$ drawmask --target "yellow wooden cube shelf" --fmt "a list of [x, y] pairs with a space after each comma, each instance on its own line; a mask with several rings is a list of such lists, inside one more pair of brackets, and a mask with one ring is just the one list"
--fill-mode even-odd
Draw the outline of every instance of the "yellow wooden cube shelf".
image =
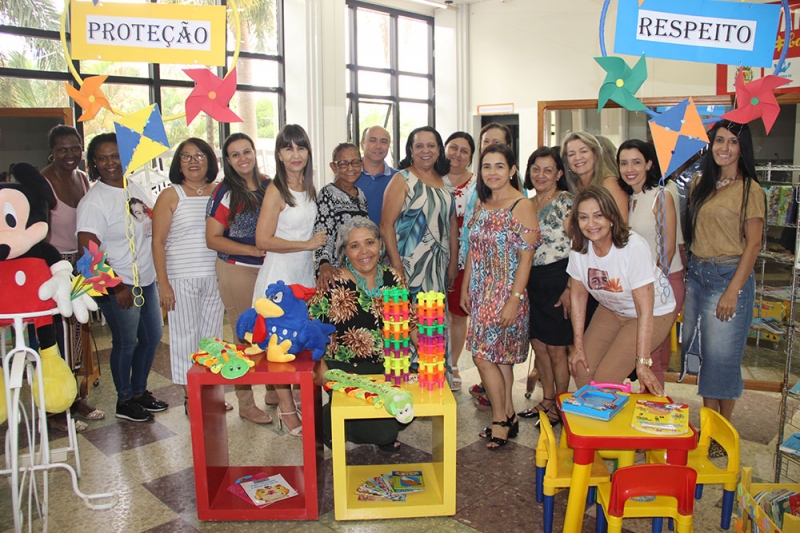
[[[422, 463], [369, 465], [358, 466], [346, 464], [345, 421], [356, 419], [391, 418], [384, 408], [377, 409], [363, 400], [350, 397], [341, 393], [334, 393], [331, 400], [332, 450], [335, 515], [336, 520], [405, 518], [435, 516], [452, 516], [456, 512], [456, 403], [449, 387], [429, 391], [420, 387], [418, 383], [408, 383], [401, 386], [412, 393], [415, 417], [430, 417], [432, 421], [432, 463]], [[405, 502], [378, 502], [358, 501], [356, 489], [366, 480], [393, 470], [422, 470], [426, 489], [420, 492], [408, 494]], [[370, 376], [374, 379], [383, 379], [383, 376]]]

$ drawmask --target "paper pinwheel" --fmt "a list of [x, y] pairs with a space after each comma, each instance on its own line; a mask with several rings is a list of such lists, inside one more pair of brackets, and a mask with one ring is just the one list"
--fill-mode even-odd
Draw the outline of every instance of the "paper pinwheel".
[[121, 283], [122, 279], [116, 275], [112, 269], [106, 262], [106, 253], [99, 250], [98, 246], [94, 241], [90, 241], [88, 248], [84, 247], [83, 254], [76, 264], [76, 269], [78, 273], [74, 278], [72, 283], [71, 300], [75, 299], [86, 293], [94, 297], [107, 294], [107, 289]]
[[106, 97], [100, 88], [108, 76], [104, 75], [101, 76], [94, 76], [85, 78], [79, 91], [66, 82], [65, 83], [66, 88], [69, 95], [84, 111], [78, 120], [79, 122], [93, 119], [102, 107], [112, 111], [111, 107]]
[[621, 106], [631, 111], [644, 111], [648, 108], [638, 100], [634, 95], [639, 89], [647, 77], [646, 57], [642, 55], [633, 68], [629, 67], [623, 58], [617, 57], [594, 57], [595, 61], [608, 73], [600, 89], [598, 97], [598, 113], [606, 105], [609, 99], [617, 103]]
[[119, 151], [124, 173], [129, 173], [161, 154], [169, 150], [169, 144], [161, 115], [157, 104], [153, 104], [147, 107], [120, 119], [114, 123], [116, 132]]
[[764, 124], [766, 133], [769, 134], [780, 112], [780, 107], [774, 95], [774, 88], [790, 83], [791, 80], [773, 75], [768, 75], [745, 84], [743, 70], [740, 69], [735, 82], [737, 108], [722, 115], [726, 119], [743, 124], [748, 123], [760, 117]]
[[708, 144], [708, 137], [703, 124], [693, 100], [689, 98], [649, 121], [651, 133], [661, 168], [666, 176], [671, 174], [696, 153]]
[[228, 106], [236, 90], [237, 78], [236, 68], [233, 68], [223, 80], [207, 69], [186, 69], [182, 71], [197, 83], [185, 103], [187, 126], [191, 123], [201, 110], [219, 122], [242, 122], [241, 118], [232, 111]]

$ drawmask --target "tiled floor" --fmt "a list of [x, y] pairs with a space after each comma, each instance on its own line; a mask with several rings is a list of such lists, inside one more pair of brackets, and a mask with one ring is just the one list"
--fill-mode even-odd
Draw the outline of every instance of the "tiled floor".
[[[115, 393], [107, 361], [110, 342], [108, 330], [97, 325], [93, 328], [100, 353], [102, 372], [99, 386], [91, 391], [90, 401], [107, 412], [105, 420], [89, 422], [90, 428], [78, 436], [84, 474], [79, 484], [85, 493], [116, 491], [120, 502], [109, 511], [89, 511], [72, 492], [68, 476], [59, 470], [50, 475], [50, 531], [79, 532], [311, 531], [383, 532], [542, 531], [542, 506], [534, 501], [534, 453], [538, 432], [529, 420], [522, 420], [520, 437], [496, 452], [487, 451], [477, 432], [490, 422], [490, 414], [475, 410], [466, 388], [477, 380], [477, 372], [468, 355], [461, 362], [464, 390], [455, 394], [458, 402], [457, 511], [454, 517], [397, 520], [336, 522], [333, 511], [330, 452], [326, 449], [326, 459], [321, 478], [325, 488], [318, 522], [231, 523], [198, 522], [196, 515], [189, 422], [183, 411], [183, 390], [171, 383], [167, 333], [157, 355], [148, 386], [156, 396], [169, 402], [171, 409], [156, 415], [155, 422], [141, 425], [114, 419]], [[742, 436], [742, 464], [754, 467], [755, 477], [771, 480], [780, 399], [777, 394], [746, 391], [736, 410], [733, 421]], [[234, 410], [228, 414], [230, 454], [252, 459], [254, 464], [299, 464], [301, 460], [297, 440], [278, 430], [276, 423], [260, 427], [240, 419]], [[430, 453], [430, 422], [421, 418], [401, 433], [402, 451], [390, 462], [409, 462]], [[719, 531], [721, 489], [708, 487], [702, 500], [695, 505], [695, 531]], [[667, 383], [667, 391], [672, 397], [689, 403], [695, 419], [701, 404], [693, 386]], [[349, 462], [387, 461], [387, 455], [370, 446], [349, 446]], [[524, 379], [528, 365], [519, 365], [516, 372], [519, 379], [515, 397], [517, 411], [534, 404], [542, 395], [538, 387], [530, 401], [524, 398]], [[13, 528], [7, 483], [0, 484], [0, 532]], [[555, 531], [560, 531], [565, 512], [566, 492], [556, 498]], [[627, 532], [651, 531], [649, 521], [627, 521]], [[587, 511], [583, 531], [594, 531], [594, 510]], [[225, 395], [228, 402], [236, 404], [232, 389]], [[51, 433], [58, 446], [64, 434]], [[256, 393], [257, 401], [263, 400], [263, 394]], [[270, 463], [260, 462], [267, 456]]]

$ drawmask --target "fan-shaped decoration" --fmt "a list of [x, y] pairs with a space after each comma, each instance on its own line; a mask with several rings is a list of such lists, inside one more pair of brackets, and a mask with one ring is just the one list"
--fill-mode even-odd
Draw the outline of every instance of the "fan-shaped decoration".
[[633, 111], [645, 111], [649, 109], [637, 99], [634, 95], [639, 89], [647, 77], [646, 57], [642, 55], [633, 68], [629, 67], [623, 58], [617, 57], [594, 57], [595, 61], [608, 73], [600, 89], [598, 97], [598, 112], [600, 112], [610, 99], [626, 109]]
[[783, 85], [790, 83], [789, 79], [773, 75], [764, 76], [749, 83], [744, 82], [743, 70], [740, 69], [735, 82], [737, 108], [722, 115], [726, 119], [743, 124], [748, 123], [760, 117], [764, 124], [766, 133], [769, 134], [780, 112], [780, 107], [774, 94], [774, 89]]
[[232, 111], [228, 106], [236, 90], [237, 78], [236, 70], [234, 67], [223, 80], [207, 69], [186, 69], [182, 71], [197, 83], [185, 103], [187, 126], [191, 123], [201, 110], [219, 122], [242, 122], [241, 118]]
[[80, 122], [93, 119], [102, 107], [111, 111], [112, 109], [106, 97], [100, 88], [107, 78], [107, 75], [95, 76], [85, 78], [79, 91], [66, 82], [65, 83], [66, 89], [69, 95], [84, 111], [78, 120]]

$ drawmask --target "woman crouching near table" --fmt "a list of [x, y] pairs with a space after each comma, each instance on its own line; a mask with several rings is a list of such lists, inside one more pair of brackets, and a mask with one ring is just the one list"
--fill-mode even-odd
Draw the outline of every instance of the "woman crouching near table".
[[[644, 238], [632, 231], [624, 222], [612, 195], [602, 187], [592, 186], [577, 195], [574, 202], [570, 228], [573, 238], [567, 271], [571, 278], [571, 316], [575, 348], [569, 358], [570, 372], [579, 388], [591, 381], [621, 383], [636, 369], [641, 391], [663, 396], [663, 387], [651, 370], [652, 361], [650, 355], [666, 337], [673, 323], [674, 297], [671, 292], [665, 297], [657, 285], [660, 271], [652, 259], [649, 246]], [[600, 303], [588, 327], [584, 332], [587, 302], [590, 294]]]
[[[317, 291], [309, 302], [310, 316], [337, 327], [318, 369], [318, 376], [322, 377], [329, 368], [357, 374], [384, 374], [382, 333], [383, 327], [382, 288], [407, 288], [402, 276], [392, 268], [383, 265], [384, 247], [378, 227], [366, 217], [352, 217], [340, 227], [336, 238], [335, 253], [340, 268], [334, 273], [332, 286]], [[394, 418], [372, 419], [347, 421], [345, 426], [346, 440], [358, 444], [375, 444], [385, 451], [393, 451], [401, 446], [397, 440], [398, 432], [403, 426]], [[326, 443], [331, 443], [331, 402], [323, 406], [323, 431]]]

